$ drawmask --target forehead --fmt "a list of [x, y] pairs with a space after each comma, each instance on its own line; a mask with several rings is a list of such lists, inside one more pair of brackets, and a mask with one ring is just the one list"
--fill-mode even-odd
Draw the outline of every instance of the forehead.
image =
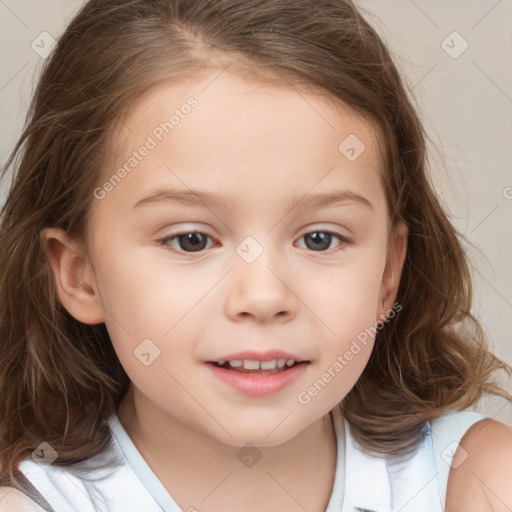
[[296, 119], [310, 121], [307, 126], [314, 130], [320, 122], [332, 131], [337, 131], [347, 126], [357, 131], [362, 138], [368, 131], [371, 138], [380, 137], [379, 128], [375, 122], [325, 90], [309, 85], [301, 85], [287, 82], [272, 82], [270, 78], [247, 77], [241, 74], [223, 70], [196, 72], [193, 76], [174, 82], [163, 82], [149, 89], [124, 111], [122, 118], [117, 124], [114, 140], [119, 148], [130, 149], [139, 130], [148, 132], [154, 120], [168, 121], [172, 115], [181, 109], [191, 97], [196, 98], [201, 109], [194, 109], [194, 118], [200, 119], [216, 113], [222, 108], [223, 115], [214, 120], [213, 128], [234, 124], [238, 121], [253, 119], [256, 125], [258, 121], [275, 124], [281, 122], [287, 123], [287, 132], [291, 129]]
[[126, 192], [139, 192], [154, 183], [168, 180], [182, 187], [224, 190], [227, 184], [242, 198], [244, 191], [250, 196], [259, 190], [260, 198], [271, 183], [274, 190], [289, 190], [291, 195], [298, 196], [317, 186], [325, 189], [347, 180], [374, 195], [380, 193], [382, 164], [379, 130], [375, 124], [359, 115], [338, 99], [320, 90], [301, 88], [290, 83], [273, 83], [249, 80], [233, 73], [216, 71], [173, 83], [160, 84], [143, 95], [127, 111], [114, 136], [116, 150], [102, 178], [107, 180], [114, 170], [127, 163], [137, 149], [146, 145], [152, 147], [129, 175], [130, 187], [124, 187]]

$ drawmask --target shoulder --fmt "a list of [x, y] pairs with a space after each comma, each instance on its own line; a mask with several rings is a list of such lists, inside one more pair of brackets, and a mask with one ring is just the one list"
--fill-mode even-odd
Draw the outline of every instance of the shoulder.
[[512, 505], [512, 489], [510, 478], [512, 471], [512, 426], [493, 419], [487, 418], [476, 423], [470, 427], [462, 438], [455, 453], [454, 460], [459, 460], [459, 465], [453, 464], [450, 470], [447, 487], [446, 504], [446, 512], [465, 512], [476, 510], [483, 512], [509, 512]]
[[4, 486], [0, 488], [0, 510], [7, 512], [45, 512], [43, 508], [42, 508], [30, 498], [22, 492], [14, 488]]

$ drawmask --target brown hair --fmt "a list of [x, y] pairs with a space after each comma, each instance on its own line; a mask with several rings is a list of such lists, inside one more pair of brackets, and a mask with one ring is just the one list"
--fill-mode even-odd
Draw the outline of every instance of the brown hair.
[[468, 261], [459, 241], [460, 235], [449, 222], [427, 175], [425, 132], [385, 44], [349, 0], [91, 0], [85, 3], [60, 39], [51, 57], [45, 62], [24, 131], [1, 174], [5, 177], [9, 168], [17, 168], [0, 216], [0, 465], [6, 478], [12, 478], [17, 465], [45, 440], [59, 453], [54, 464], [73, 465], [105, 450], [110, 436], [103, 420], [115, 412], [130, 382], [114, 351], [104, 324], [91, 326], [80, 323], [67, 312], [56, 297], [52, 272], [39, 237], [45, 227], [60, 227], [73, 237], [84, 238], [95, 184], [114, 147], [113, 130], [137, 98], [156, 84], [181, 80], [201, 70], [223, 69], [228, 64], [251, 78], [307, 86], [334, 96], [380, 127], [385, 173], [385, 189], [392, 227], [400, 220], [409, 225], [408, 249], [397, 299], [403, 310], [378, 332], [376, 343], [365, 370], [341, 404], [355, 436], [365, 449], [387, 456], [410, 454], [422, 436], [424, 423], [448, 409], [465, 409], [476, 403], [485, 391], [512, 398], [488, 378], [497, 368], [512, 373], [512, 368], [489, 352], [482, 327], [471, 313], [472, 291]]

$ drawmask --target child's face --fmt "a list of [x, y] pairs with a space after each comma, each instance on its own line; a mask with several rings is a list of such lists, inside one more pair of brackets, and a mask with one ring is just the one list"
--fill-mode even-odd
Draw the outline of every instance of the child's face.
[[[340, 402], [359, 378], [369, 358], [374, 342], [372, 327], [393, 304], [404, 250], [390, 244], [388, 265], [387, 206], [378, 170], [381, 166], [376, 137], [370, 125], [323, 98], [288, 88], [254, 85], [226, 72], [156, 89], [133, 106], [119, 139], [122, 149], [98, 183], [90, 218], [91, 286], [119, 358], [134, 386], [138, 405], [165, 413], [228, 444], [241, 445], [249, 440], [259, 445], [273, 445], [288, 440]], [[262, 388], [260, 395], [238, 389], [222, 380], [210, 362], [244, 351], [263, 352], [281, 350], [308, 362], [283, 389]], [[363, 197], [367, 201], [350, 199], [307, 209], [292, 206], [297, 199], [346, 191]], [[206, 191], [224, 204], [186, 204], [164, 199], [172, 191]], [[161, 245], [157, 241], [181, 232], [200, 231], [203, 237], [177, 237]], [[103, 186], [115, 174], [123, 179], [114, 179], [115, 186]], [[158, 199], [151, 202], [143, 200], [158, 192]], [[328, 232], [337, 233], [350, 241], [344, 242]], [[354, 134], [366, 147], [360, 155], [361, 147]]]

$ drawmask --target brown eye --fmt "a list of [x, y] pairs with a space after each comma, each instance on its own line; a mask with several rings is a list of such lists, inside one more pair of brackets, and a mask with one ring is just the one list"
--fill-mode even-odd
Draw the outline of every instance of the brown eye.
[[306, 248], [311, 250], [315, 252], [326, 252], [329, 248], [334, 238], [336, 238], [342, 243], [338, 244], [342, 246], [351, 242], [343, 236], [339, 234], [327, 231], [322, 231], [318, 230], [304, 234], [302, 237], [305, 241]]
[[[157, 241], [159, 242], [157, 243], [174, 252], [178, 252], [191, 253], [203, 251], [206, 247], [209, 236], [200, 232], [183, 232], [181, 233], [174, 234]], [[176, 246], [171, 243], [176, 239], [178, 247], [176, 251], [174, 248]]]

